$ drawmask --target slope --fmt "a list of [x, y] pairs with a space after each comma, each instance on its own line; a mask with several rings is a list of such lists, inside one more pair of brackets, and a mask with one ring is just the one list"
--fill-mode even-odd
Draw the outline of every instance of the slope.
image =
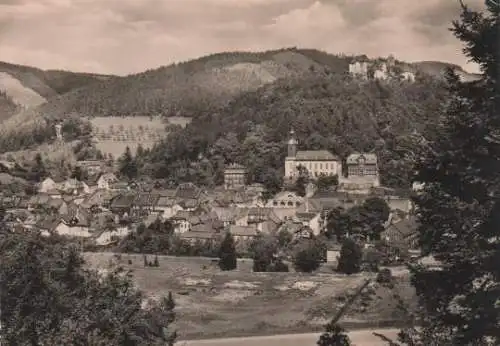
[[[349, 64], [356, 57], [330, 54], [312, 49], [285, 48], [284, 49], [262, 52], [232, 52], [213, 54], [196, 59], [120, 78], [114, 78], [80, 88], [53, 99], [48, 103], [40, 107], [40, 113], [62, 118], [66, 113], [75, 112], [83, 116], [169, 116], [180, 115], [190, 117], [197, 117], [208, 109], [224, 106], [229, 100], [242, 94], [251, 91], [280, 79], [296, 78], [311, 72], [321, 75], [347, 73]], [[443, 70], [428, 68], [426, 64], [422, 64], [422, 73], [440, 77]], [[421, 66], [397, 62], [405, 66], [413, 66], [419, 71]]]
[[77, 73], [65, 71], [48, 70], [44, 70], [33, 67], [8, 63], [6, 62], [0, 62], [0, 72], [7, 73], [17, 80], [26, 88], [31, 89], [42, 97], [47, 99], [90, 84], [96, 82], [113, 78], [113, 76], [102, 75], [86, 73]]
[[260, 87], [281, 78], [292, 78], [305, 73], [310, 69], [325, 70], [323, 65], [293, 49], [285, 49], [258, 53], [234, 52], [216, 54], [130, 76], [106, 81], [73, 91], [55, 99], [40, 108], [41, 113], [60, 116], [73, 111], [85, 116], [151, 116], [162, 115], [166, 116], [179, 115], [196, 117], [206, 109], [224, 105], [233, 97], [245, 92], [255, 90]]
[[18, 80], [13, 77], [9, 74], [4, 72], [0, 72], [0, 91], [2, 91], [16, 104], [23, 107], [33, 107], [37, 106], [46, 102], [46, 99], [31, 89], [26, 87]]
[[0, 122], [11, 117], [13, 115], [17, 113], [20, 109], [20, 107], [4, 92], [0, 91]]
[[452, 69], [462, 80], [467, 82], [472, 81], [478, 80], [480, 77], [480, 75], [472, 73], [468, 73], [459, 66], [454, 64], [436, 61], [422, 61], [412, 63], [418, 70], [424, 73], [443, 79], [445, 78], [445, 73], [447, 69]]
[[[396, 82], [381, 83], [376, 81], [360, 82], [346, 75], [322, 75], [311, 71], [311, 74], [291, 79], [282, 79], [237, 97], [218, 113], [209, 111], [185, 128], [171, 135], [152, 152], [149, 168], [158, 176], [174, 180], [199, 179], [201, 184], [219, 182], [224, 165], [230, 162], [238, 162], [247, 166], [251, 179], [260, 182], [269, 181], [271, 176], [281, 176], [286, 149], [285, 145], [290, 127], [294, 128], [299, 137], [300, 144], [303, 149], [328, 149], [344, 158], [353, 151], [375, 151], [380, 157], [383, 183], [389, 186], [408, 186], [411, 173], [411, 152], [415, 144], [410, 136], [414, 131], [432, 137], [432, 129], [446, 97], [446, 91], [441, 82], [431, 79], [416, 83]], [[197, 163], [200, 153], [208, 159], [201, 166]]]

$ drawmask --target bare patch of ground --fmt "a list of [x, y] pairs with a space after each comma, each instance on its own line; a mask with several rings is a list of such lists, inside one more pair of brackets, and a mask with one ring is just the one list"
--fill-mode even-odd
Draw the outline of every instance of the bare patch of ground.
[[[121, 259], [114, 258], [112, 254], [87, 254], [91, 267], [104, 267], [118, 264], [133, 271], [133, 277], [138, 286], [150, 296], [160, 297], [172, 292], [177, 305], [178, 319], [176, 325], [180, 338], [207, 338], [221, 336], [235, 336], [285, 332], [295, 332], [317, 330], [323, 326], [345, 302], [348, 296], [368, 277], [374, 278], [375, 274], [364, 274], [348, 276], [333, 274], [267, 273], [251, 273], [251, 263], [240, 264], [237, 271], [221, 272], [213, 260], [201, 258], [159, 257], [160, 268], [144, 267], [142, 255], [121, 255]], [[414, 294], [407, 277], [398, 277], [395, 289], [389, 289], [374, 283], [371, 288], [370, 298], [364, 298], [355, 304], [344, 320], [345, 323], [358, 324], [371, 324], [375, 321], [382, 322], [401, 317], [397, 309], [398, 301], [394, 296], [397, 292], [407, 301], [414, 301]]]

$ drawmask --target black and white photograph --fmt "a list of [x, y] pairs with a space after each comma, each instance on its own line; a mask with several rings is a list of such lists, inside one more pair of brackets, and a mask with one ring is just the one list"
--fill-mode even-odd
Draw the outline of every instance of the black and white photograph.
[[0, 346], [500, 346], [500, 0], [0, 0]]

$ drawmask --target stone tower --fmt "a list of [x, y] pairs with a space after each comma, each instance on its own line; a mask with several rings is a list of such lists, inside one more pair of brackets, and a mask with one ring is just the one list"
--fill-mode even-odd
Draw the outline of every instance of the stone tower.
[[288, 152], [288, 157], [295, 157], [297, 152], [298, 141], [295, 136], [295, 131], [292, 129], [290, 132], [290, 139], [289, 139], [287, 144]]

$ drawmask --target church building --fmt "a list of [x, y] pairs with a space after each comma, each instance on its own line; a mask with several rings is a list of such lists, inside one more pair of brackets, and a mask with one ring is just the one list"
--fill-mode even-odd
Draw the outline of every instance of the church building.
[[302, 151], [298, 150], [298, 141], [293, 130], [290, 133], [290, 138], [287, 144], [288, 152], [285, 162], [285, 178], [292, 180], [297, 177], [299, 173], [299, 167], [301, 166], [305, 168], [311, 178], [317, 178], [323, 175], [328, 176], [341, 175], [341, 160], [336, 156], [326, 150]]

